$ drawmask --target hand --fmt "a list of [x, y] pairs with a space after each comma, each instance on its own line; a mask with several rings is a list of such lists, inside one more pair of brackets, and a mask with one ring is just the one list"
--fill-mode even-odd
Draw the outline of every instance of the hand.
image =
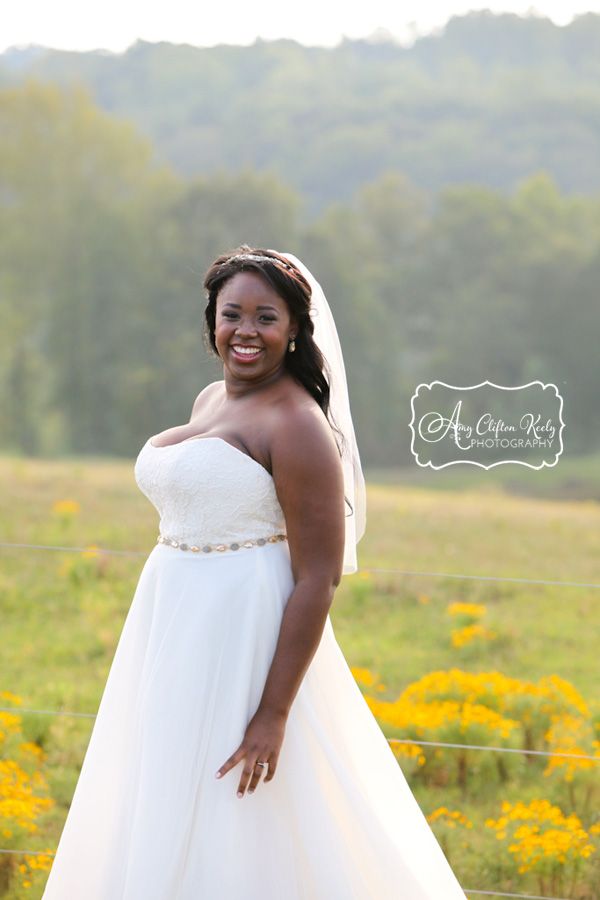
[[[247, 787], [249, 794], [253, 793], [260, 780], [261, 773], [266, 770], [265, 782], [271, 781], [274, 777], [284, 736], [286, 720], [285, 716], [271, 712], [261, 711], [259, 708], [247, 727], [243, 741], [235, 752], [218, 771], [215, 777], [221, 778], [244, 758], [245, 762], [240, 780], [237, 794], [238, 798], [242, 798]], [[268, 768], [263, 766], [256, 766], [257, 762], [268, 762]]]

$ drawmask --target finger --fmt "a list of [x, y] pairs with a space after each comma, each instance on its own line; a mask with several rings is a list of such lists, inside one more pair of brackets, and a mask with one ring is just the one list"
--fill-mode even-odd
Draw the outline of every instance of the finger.
[[222, 777], [243, 759], [246, 751], [241, 746], [226, 762], [217, 772], [215, 776], [217, 779]]
[[268, 767], [260, 764], [257, 760], [248, 788], [248, 794], [253, 793], [259, 782], [262, 774], [268, 771]]
[[237, 797], [239, 798], [243, 797], [255, 769], [255, 765], [247, 760], [243, 769], [238, 788]]
[[274, 777], [278, 762], [278, 754], [273, 754], [268, 761], [268, 769], [265, 769], [266, 774], [264, 778], [264, 783], [271, 781]]

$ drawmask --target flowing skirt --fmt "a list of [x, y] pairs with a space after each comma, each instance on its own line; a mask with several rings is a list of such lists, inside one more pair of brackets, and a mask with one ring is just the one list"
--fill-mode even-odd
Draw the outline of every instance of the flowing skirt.
[[258, 706], [278, 637], [281, 618], [294, 584], [287, 545], [280, 543], [200, 557], [164, 546], [156, 546], [144, 567], [118, 647], [48, 885], [43, 900], [465, 900], [464, 895], [413, 796], [384, 737], [359, 690], [336, 641], [329, 618], [319, 646], [290, 711], [277, 770], [273, 780], [240, 799], [236, 795], [243, 763], [217, 781], [215, 773], [241, 743], [248, 723]]

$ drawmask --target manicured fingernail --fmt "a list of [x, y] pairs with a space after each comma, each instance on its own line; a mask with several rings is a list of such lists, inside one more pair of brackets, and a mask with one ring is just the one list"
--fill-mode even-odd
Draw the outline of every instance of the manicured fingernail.
[[249, 789], [247, 792], [248, 794], [252, 794], [253, 793], [253, 789]]
[[242, 798], [243, 797], [243, 793], [242, 792], [238, 792], [237, 795], [238, 798]]
[[221, 778], [221, 772], [217, 772], [214, 777], [218, 779]]

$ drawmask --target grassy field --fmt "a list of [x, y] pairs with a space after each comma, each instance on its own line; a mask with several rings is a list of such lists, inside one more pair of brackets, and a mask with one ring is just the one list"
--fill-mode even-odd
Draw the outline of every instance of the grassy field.
[[[591, 587], [573, 587], [363, 571], [342, 580], [331, 614], [335, 632], [349, 664], [378, 675], [377, 701], [392, 703], [408, 686], [432, 671], [498, 672], [530, 684], [552, 674], [566, 680], [592, 705], [599, 699], [598, 620], [600, 589]], [[403, 572], [461, 574], [600, 584], [600, 504], [594, 500], [564, 501], [505, 494], [509, 474], [492, 471], [469, 479], [462, 473], [419, 473], [419, 483], [405, 484], [385, 473], [371, 473], [367, 532], [358, 549], [361, 569], [399, 570]], [[1, 548], [0, 597], [2, 617], [1, 690], [16, 693], [27, 708], [95, 713], [144, 556], [79, 555], [68, 552]], [[505, 846], [484, 822], [499, 816], [501, 803], [547, 797], [566, 813], [577, 812], [589, 829], [599, 804], [600, 763], [568, 780], [544, 775], [545, 761], [533, 763], [520, 755], [505, 768], [492, 769], [496, 755], [484, 750], [464, 758], [449, 748], [429, 757], [420, 770], [410, 757], [401, 763], [426, 814], [445, 806], [469, 818], [471, 830], [440, 816], [434, 828], [466, 888], [532, 893], [561, 889], [559, 896], [585, 900], [600, 897], [599, 852], [551, 872], [541, 878], [536, 869], [518, 873]], [[0, 459], [3, 504], [0, 514], [0, 541], [125, 550], [143, 555], [153, 548], [157, 531], [157, 513], [135, 487], [131, 463], [108, 461], [35, 461]], [[55, 807], [40, 820], [41, 833], [21, 836], [12, 846], [40, 849], [56, 845], [91, 729], [91, 720], [24, 715], [23, 736], [48, 754], [44, 765]], [[486, 609], [478, 620], [488, 631], [462, 646], [454, 646], [450, 634], [462, 621], [447, 612], [452, 603], [475, 604]], [[565, 482], [587, 483], [583, 496], [596, 497], [594, 465], [571, 471], [561, 484], [556, 472], [543, 473], [549, 495], [565, 496]], [[43, 876], [26, 888], [13, 871], [11, 888], [0, 870], [0, 897], [41, 897]], [[402, 732], [382, 724], [389, 737]], [[467, 766], [459, 778], [457, 760]]]
[[470, 465], [463, 464], [448, 466], [439, 470], [413, 465], [401, 468], [368, 471], [369, 481], [376, 482], [393, 483], [406, 486], [424, 486], [438, 490], [500, 491], [514, 495], [528, 496], [543, 499], [576, 500], [600, 500], [600, 453], [579, 456], [568, 453], [560, 456], [556, 465], [533, 469], [527, 466], [515, 464], [502, 464], [486, 470]]

